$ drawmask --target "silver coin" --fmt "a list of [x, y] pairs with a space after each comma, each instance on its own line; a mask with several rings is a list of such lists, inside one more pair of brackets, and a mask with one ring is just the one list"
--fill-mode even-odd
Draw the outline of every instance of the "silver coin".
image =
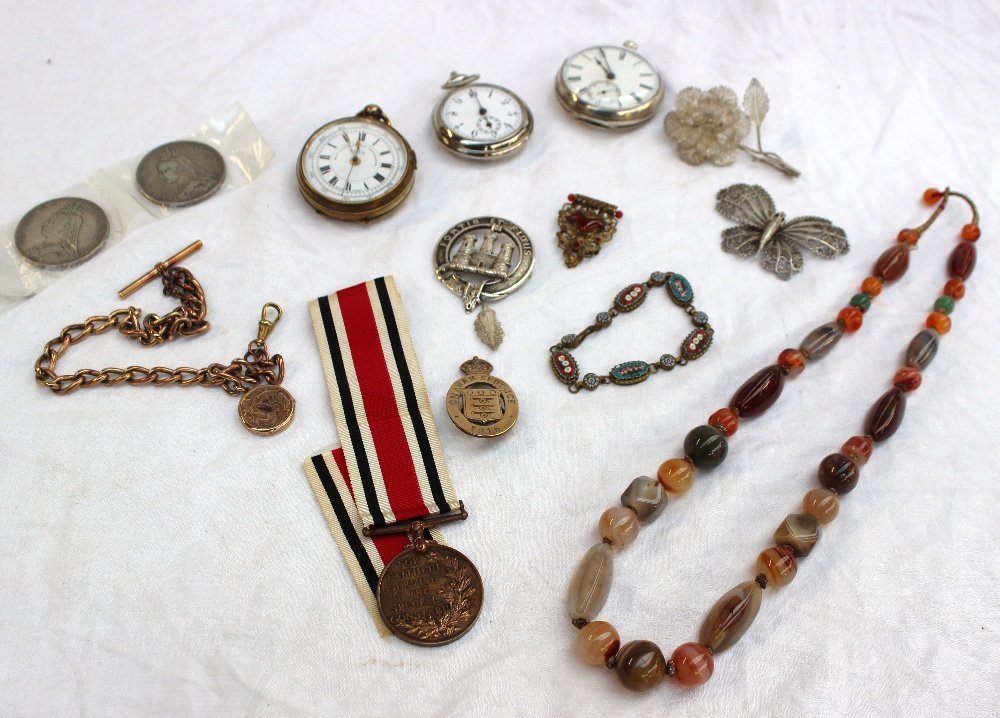
[[226, 176], [225, 161], [221, 154], [209, 145], [200, 142], [184, 140], [165, 144], [150, 151], [140, 162], [136, 171], [136, 183], [143, 196], [155, 203], [170, 207], [180, 207], [195, 204], [212, 196], [222, 185]]
[[110, 223], [106, 213], [96, 204], [86, 199], [71, 197], [64, 197], [47, 201], [33, 208], [20, 221], [15, 230], [15, 245], [22, 256], [31, 263], [51, 268], [67, 268], [85, 261], [101, 249], [109, 235]]

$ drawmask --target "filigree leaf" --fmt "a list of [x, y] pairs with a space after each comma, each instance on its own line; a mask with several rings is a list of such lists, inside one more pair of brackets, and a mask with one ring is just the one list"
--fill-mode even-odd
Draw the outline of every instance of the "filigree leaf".
[[496, 316], [495, 311], [484, 303], [481, 306], [481, 310], [475, 321], [475, 327], [478, 337], [488, 346], [493, 350], [497, 349], [501, 343], [504, 337], [504, 332]]
[[750, 83], [744, 95], [743, 104], [744, 110], [751, 120], [757, 127], [761, 126], [766, 116], [769, 109], [769, 99], [761, 83], [754, 77]]
[[776, 212], [773, 200], [763, 187], [756, 185], [749, 185], [740, 183], [723, 189], [718, 192], [716, 199], [716, 210], [725, 217], [735, 222], [763, 230], [775, 216]]
[[831, 259], [849, 251], [849, 244], [846, 238], [846, 233], [842, 228], [835, 226], [827, 219], [813, 216], [805, 216], [788, 221], [779, 232], [780, 236], [789, 241], [826, 259]]

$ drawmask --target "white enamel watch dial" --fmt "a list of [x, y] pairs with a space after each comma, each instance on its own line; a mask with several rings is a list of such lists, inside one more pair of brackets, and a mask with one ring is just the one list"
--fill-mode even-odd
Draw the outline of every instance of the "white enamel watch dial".
[[663, 98], [663, 84], [660, 74], [651, 63], [635, 51], [635, 44], [629, 42], [622, 46], [597, 46], [586, 49], [568, 58], [563, 64], [556, 79], [557, 96], [565, 109], [578, 119], [609, 128], [629, 127], [647, 121], [653, 116]]
[[318, 129], [305, 144], [300, 154], [297, 173], [301, 192], [306, 200], [318, 211], [338, 219], [361, 220], [374, 218], [390, 211], [400, 204], [412, 187], [416, 165], [415, 155], [406, 140], [392, 128], [388, 120], [377, 106], [369, 106], [357, 116], [336, 120]]
[[497, 85], [477, 82], [479, 75], [463, 75], [453, 72], [450, 79], [441, 88], [449, 90], [434, 109], [432, 120], [436, 134], [444, 146], [457, 154], [474, 159], [494, 159], [514, 153], [525, 144], [533, 128], [533, 119], [530, 111], [523, 101], [513, 92]]

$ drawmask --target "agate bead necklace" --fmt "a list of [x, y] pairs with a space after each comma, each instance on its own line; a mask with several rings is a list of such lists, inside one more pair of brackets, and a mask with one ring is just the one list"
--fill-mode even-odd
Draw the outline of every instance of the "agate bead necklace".
[[[667, 460], [659, 467], [656, 479], [644, 476], [634, 479], [621, 496], [621, 505], [607, 509], [601, 516], [598, 527], [602, 541], [589, 549], [571, 580], [569, 595], [569, 615], [577, 629], [576, 652], [585, 663], [613, 668], [624, 687], [637, 691], [651, 690], [668, 675], [687, 687], [707, 682], [714, 670], [714, 656], [736, 644], [758, 614], [764, 588], [785, 586], [795, 578], [798, 561], [809, 555], [820, 537], [820, 526], [831, 522], [838, 515], [840, 498], [856, 487], [860, 468], [867, 462], [875, 446], [891, 437], [899, 427], [906, 408], [906, 395], [921, 386], [921, 373], [935, 357], [941, 336], [949, 332], [954, 305], [964, 296], [966, 281], [975, 267], [976, 255], [975, 243], [980, 235], [978, 211], [969, 196], [949, 190], [927, 189], [923, 201], [938, 208], [922, 226], [900, 231], [895, 245], [880, 256], [872, 273], [834, 320], [810, 332], [798, 348], [781, 351], [776, 363], [756, 373], [738, 389], [728, 406], [712, 414], [706, 424], [690, 431], [684, 441], [684, 457]], [[681, 644], [667, 660], [657, 645], [644, 639], [621, 644], [617, 630], [606, 621], [594, 620], [609, 595], [613, 571], [613, 551], [634, 542], [641, 523], [654, 520], [666, 506], [668, 494], [679, 495], [690, 489], [696, 471], [713, 469], [727, 457], [728, 441], [743, 420], [762, 414], [776, 402], [782, 392], [785, 377], [796, 377], [809, 364], [827, 355], [845, 334], [859, 330], [863, 317], [886, 283], [900, 279], [908, 269], [910, 252], [945, 207], [951, 195], [968, 202], [974, 218], [961, 229], [961, 240], [949, 256], [947, 282], [923, 328], [911, 341], [905, 353], [905, 364], [894, 374], [891, 388], [878, 399], [868, 414], [863, 435], [850, 437], [838, 451], [821, 460], [817, 474], [821, 486], [804, 494], [801, 511], [787, 516], [774, 534], [774, 545], [758, 554], [753, 578], [732, 588], [711, 608], [700, 630], [697, 642]]]

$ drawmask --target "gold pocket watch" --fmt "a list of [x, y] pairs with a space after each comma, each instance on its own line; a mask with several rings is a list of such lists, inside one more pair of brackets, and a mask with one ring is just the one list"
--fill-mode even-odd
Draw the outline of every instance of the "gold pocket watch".
[[355, 116], [335, 120], [317, 129], [302, 147], [297, 166], [297, 177], [300, 190], [307, 202], [320, 213], [337, 219], [356, 221], [373, 219], [392, 211], [407, 197], [413, 185], [417, 163], [415, 153], [403, 136], [392, 127], [388, 118], [377, 105], [369, 105]]
[[527, 105], [513, 92], [497, 85], [478, 82], [480, 75], [466, 75], [452, 72], [450, 78], [442, 87], [447, 93], [437, 104], [431, 117], [436, 136], [448, 150], [467, 158], [485, 160], [497, 159], [514, 153], [521, 149], [530, 137], [533, 127], [533, 117]]
[[606, 45], [590, 47], [571, 56], [564, 62], [556, 78], [556, 94], [561, 104], [571, 115], [585, 122], [608, 128], [617, 129], [638, 125], [652, 118], [660, 104], [664, 94], [662, 78], [654, 66], [637, 52], [635, 42], [627, 41], [620, 47]]

